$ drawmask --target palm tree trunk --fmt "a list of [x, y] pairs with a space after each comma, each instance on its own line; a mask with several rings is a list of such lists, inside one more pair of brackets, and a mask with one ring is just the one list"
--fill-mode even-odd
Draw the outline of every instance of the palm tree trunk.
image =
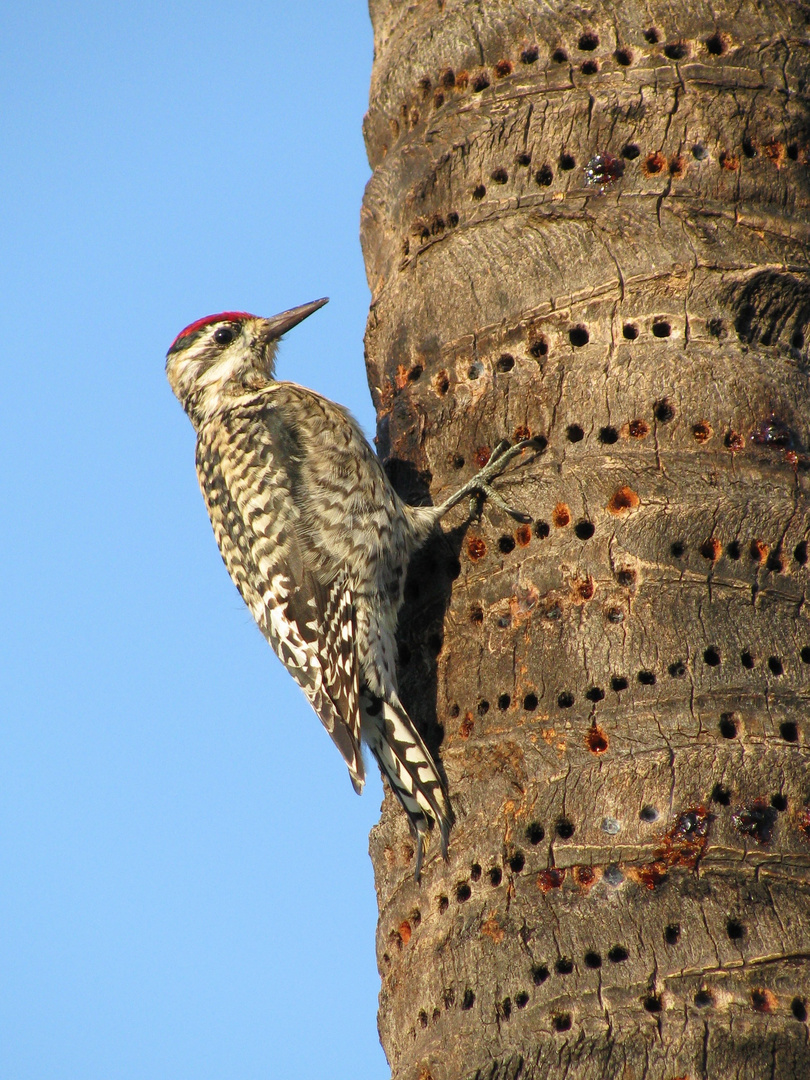
[[373, 174], [364, 202], [362, 235], [373, 302], [367, 332], [368, 369], [379, 417], [379, 445], [403, 494], [442, 499], [472, 473], [501, 438], [542, 433], [546, 452], [501, 480], [499, 490], [536, 520], [526, 528], [487, 506], [480, 522], [465, 523], [463, 508], [412, 568], [401, 626], [400, 676], [405, 703], [438, 750], [457, 816], [447, 865], [432, 851], [418, 886], [404, 817], [389, 795], [371, 843], [379, 900], [380, 1033], [395, 1080], [809, 1077], [810, 921], [810, 624], [806, 613], [810, 402], [808, 375], [808, 8], [797, 3], [682, 0], [575, 5], [490, 0], [372, 1], [376, 48], [366, 138]]

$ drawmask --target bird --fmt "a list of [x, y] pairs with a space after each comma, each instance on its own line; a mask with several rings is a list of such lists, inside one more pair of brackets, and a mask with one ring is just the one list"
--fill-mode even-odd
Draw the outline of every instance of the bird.
[[437, 826], [445, 859], [453, 816], [446, 783], [398, 696], [395, 635], [409, 560], [450, 509], [469, 496], [472, 508], [486, 497], [518, 521], [529, 522], [531, 517], [509, 507], [490, 483], [534, 441], [500, 442], [483, 469], [438, 506], [410, 506], [396, 494], [378, 457], [348, 410], [311, 389], [274, 377], [280, 337], [327, 303], [324, 297], [265, 319], [242, 311], [224, 312], [195, 320], [178, 334], [167, 351], [166, 372], [170, 385], [197, 432], [195, 469], [224, 564], [265, 638], [304, 693], [344, 759], [355, 791], [361, 794], [366, 776], [361, 746], [366, 743], [406, 813], [415, 844], [417, 882], [433, 828]]

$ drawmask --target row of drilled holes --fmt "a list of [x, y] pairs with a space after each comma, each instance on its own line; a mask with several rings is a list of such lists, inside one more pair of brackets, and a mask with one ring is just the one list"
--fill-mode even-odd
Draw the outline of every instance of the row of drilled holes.
[[[677, 180], [684, 176], [688, 167], [686, 158], [679, 152], [668, 158], [658, 150], [647, 154], [641, 162], [641, 171], [647, 179], [667, 174]], [[786, 143], [776, 138], [761, 144], [762, 156], [781, 170], [787, 160], [796, 162], [804, 158], [798, 143]], [[590, 183], [603, 186], [614, 183], [623, 176], [624, 166], [609, 154], [603, 154], [592, 160], [599, 164], [599, 170]], [[722, 171], [737, 171], [740, 164], [740, 155], [724, 147], [717, 155], [717, 164]], [[533, 173], [534, 182], [541, 187], [550, 187], [554, 180], [554, 170], [547, 161]], [[423, 240], [444, 230], [435, 228], [438, 219], [434, 218], [432, 226], [419, 219], [414, 222], [412, 232]], [[572, 172], [577, 166], [576, 157], [564, 150], [556, 162], [561, 172]], [[508, 168], [498, 165], [490, 174], [490, 181], [499, 186], [507, 185], [510, 178]], [[760, 155], [760, 146], [747, 137], [741, 143], [742, 155], [750, 160]], [[642, 151], [636, 143], [626, 143], [621, 150], [621, 157], [632, 162], [641, 157]], [[695, 161], [707, 161], [711, 156], [709, 150], [701, 143], [695, 143], [690, 150]], [[481, 202], [487, 195], [487, 186], [482, 181], [470, 189], [470, 196], [474, 202]], [[516, 158], [518, 166], [529, 167], [532, 162], [532, 153], [522, 152]], [[454, 225], [458, 225], [459, 215], [453, 211]], [[585, 166], [587, 178], [590, 163]]]
[[[457, 72], [448, 67], [439, 75], [435, 86], [429, 76], [424, 76], [419, 80], [418, 95], [424, 100], [433, 92], [433, 107], [440, 108], [445, 102], [447, 93], [454, 91], [464, 91], [469, 87], [473, 93], [481, 93], [491, 85], [490, 75], [485, 71], [479, 71], [471, 76], [466, 70]], [[664, 45], [662, 52], [667, 59], [678, 61], [688, 58], [693, 53], [693, 46], [685, 40], [675, 40]], [[726, 54], [730, 41], [728, 36], [718, 31], [702, 42], [709, 56], [718, 57]], [[578, 39], [577, 48], [584, 52], [592, 52], [599, 47], [599, 37], [595, 31], [585, 31]], [[513, 61], [503, 57], [492, 66], [492, 76], [497, 80], [505, 79], [515, 71]], [[634, 51], [626, 46], [618, 46], [612, 55], [621, 67], [630, 67], [635, 59]], [[539, 61], [540, 49], [535, 43], [524, 47], [520, 54], [520, 62], [527, 67]], [[419, 111], [406, 101], [400, 108], [401, 117], [413, 127], [419, 122]], [[550, 54], [550, 59], [553, 63], [561, 65], [569, 62], [569, 55], [565, 48], [558, 46]], [[596, 74], [600, 69], [600, 63], [593, 58], [581, 62], [580, 71], [586, 75]], [[661, 37], [658, 29], [650, 28], [643, 35], [648, 44], [653, 46], [660, 43]]]
[[[798, 740], [798, 730], [794, 722], [784, 722], [779, 729], [784, 739], [790, 743]], [[636, 676], [638, 683], [643, 686], [654, 686], [657, 682], [656, 673], [643, 668]], [[561, 709], [573, 708], [576, 700], [574, 695], [566, 690], [557, 695], [557, 706]], [[610, 681], [610, 688], [617, 694], [629, 689], [629, 680], [624, 676], [613, 676]], [[591, 703], [597, 703], [605, 699], [605, 691], [600, 687], [593, 687], [585, 692], [585, 699]], [[733, 738], [736, 734], [736, 726], [732, 729], [730, 721], [724, 713], [720, 723], [720, 730], [724, 737]], [[785, 673], [781, 659], [777, 657], [770, 657], [768, 661], [769, 671], [777, 677]], [[530, 713], [537, 709], [539, 702], [536, 693], [528, 693], [523, 700], [523, 708]], [[681, 660], [669, 666], [668, 673], [673, 678], [682, 678], [686, 673], [686, 666]], [[499, 696], [497, 703], [500, 711], [506, 711], [511, 706], [511, 696], [505, 692]], [[478, 701], [477, 710], [479, 716], [485, 716], [490, 710], [490, 702], [484, 698]], [[753, 659], [750, 653], [746, 652], [742, 654], [743, 666], [748, 669], [753, 666]], [[806, 647], [801, 652], [802, 663], [810, 664], [810, 648]], [[455, 704], [449, 712], [455, 719], [460, 713], [460, 707]]]
[[[573, 348], [581, 348], [590, 342], [590, 331], [581, 323], [568, 328], [567, 337]], [[546, 337], [534, 335], [529, 341], [528, 352], [533, 359], [540, 360], [549, 354], [549, 345]], [[444, 397], [451, 389], [450, 374], [443, 368], [433, 377], [432, 384], [437, 396]], [[672, 325], [666, 318], [655, 318], [650, 327], [652, 336], [660, 340], [672, 337]], [[505, 374], [511, 372], [516, 367], [516, 357], [510, 353], [501, 353], [493, 365], [496, 373]], [[702, 420], [693, 425], [692, 433], [696, 441], [702, 444], [710, 440], [715, 433], [707, 421]], [[627, 322], [622, 325], [622, 337], [629, 342], [637, 341], [641, 332], [639, 323]], [[721, 319], [713, 318], [707, 321], [708, 334], [717, 339], [722, 339], [725, 326]], [[474, 382], [484, 374], [485, 366], [481, 361], [474, 361], [467, 370], [467, 378]], [[406, 376], [407, 382], [417, 383], [424, 372], [424, 366], [418, 362], [409, 369]], [[584, 430], [580, 424], [571, 424], [568, 429], [569, 442], [578, 442], [584, 437]], [[606, 443], [616, 442], [618, 438], [617, 430], [609, 426], [599, 430], [607, 435], [599, 440]], [[791, 338], [792, 348], [802, 349], [805, 342], [804, 333], [799, 329], [794, 332]], [[663, 414], [655, 418], [665, 423], [673, 418], [674, 412], [668, 415], [667, 403], [663, 401], [655, 406]], [[735, 432], [729, 431], [725, 437], [725, 445], [730, 449], [739, 449], [734, 442]], [[633, 437], [643, 438], [649, 431], [639, 428]], [[643, 425], [644, 421], [637, 420], [630, 423]], [[611, 432], [615, 433], [616, 438], [611, 438]]]
[[[746, 135], [741, 142], [742, 156], [749, 160], [761, 156], [781, 170], [788, 161], [805, 163], [807, 150], [794, 142], [788, 143], [775, 138], [759, 144]], [[667, 174], [676, 181], [684, 176], [688, 167], [686, 158], [679, 152], [668, 158], [659, 150], [647, 154], [641, 163], [641, 171], [647, 179]], [[604, 187], [617, 181], [624, 175], [624, 164], [610, 154], [602, 153], [591, 159], [585, 166], [586, 182], [594, 186]], [[461, 222], [458, 211], [450, 211], [445, 217], [438, 213], [429, 218], [419, 217], [414, 220], [410, 232], [424, 244], [430, 237], [443, 234], [447, 227], [454, 228]], [[724, 171], [738, 171], [740, 164], [740, 155], [725, 147], [716, 154], [717, 165]], [[544, 163], [534, 173], [534, 180], [539, 187], [550, 187], [554, 180], [554, 171], [549, 163]], [[564, 150], [558, 158], [557, 165], [562, 172], [570, 172], [576, 168], [576, 158]], [[627, 161], [635, 161], [643, 153], [636, 143], [627, 143], [620, 150], [621, 157]], [[497, 166], [490, 174], [491, 181], [501, 187], [509, 182], [509, 172], [505, 166]], [[708, 161], [711, 156], [710, 151], [701, 143], [694, 143], [690, 154], [697, 162]], [[479, 202], [487, 196], [487, 186], [479, 182], [470, 191], [472, 201]], [[517, 166], [529, 168], [532, 163], [532, 153], [523, 151], [516, 158]], [[404, 256], [410, 255], [410, 242], [407, 236], [401, 244]]]
[[[755, 987], [751, 992], [751, 1004], [755, 1011], [763, 1013], [774, 1013], [778, 1006], [778, 1000], [772, 991]], [[796, 996], [790, 1002], [790, 1011], [796, 1020], [803, 1023], [807, 1020], [807, 1004], [803, 998]], [[699, 1008], [712, 1007], [716, 1002], [711, 990], [703, 988], [695, 993], [692, 1003]], [[643, 1008], [649, 1013], [657, 1013], [663, 1010], [663, 999], [661, 995], [650, 993], [642, 999]], [[556, 1013], [552, 1018], [552, 1025], [557, 1032], [569, 1031], [572, 1025], [571, 1013]], [[508, 1021], [512, 1016], [513, 999], [507, 996], [496, 1004], [497, 1018]], [[534, 986], [542, 985], [551, 974], [546, 964], [532, 966], [531, 975]], [[585, 968], [598, 971], [602, 966], [602, 956], [596, 952], [587, 952], [584, 957]], [[624, 946], [614, 946], [608, 953], [608, 959], [614, 963], [621, 963], [629, 956]], [[472, 1009], [476, 1000], [474, 990], [467, 988], [463, 994], [460, 1006], [464, 1012]], [[554, 966], [557, 973], [564, 976], [574, 970], [573, 961], [562, 957]], [[521, 1011], [529, 1004], [530, 996], [526, 990], [515, 993], [514, 1004]], [[455, 991], [448, 989], [442, 997], [445, 1010], [452, 1008], [455, 1003]], [[427, 1010], [420, 1010], [417, 1019], [420, 1027], [427, 1028], [429, 1021]], [[434, 1022], [439, 1019], [442, 1010], [435, 1008], [432, 1013]]]
[[[509, 554], [517, 547], [525, 547], [529, 544], [532, 533], [539, 539], [544, 540], [550, 536], [550, 524], [543, 519], [537, 519], [531, 529], [525, 525], [518, 528], [514, 535], [504, 534], [498, 540], [498, 549], [503, 554]], [[748, 553], [752, 562], [774, 573], [783, 573], [788, 567], [783, 551], [772, 549], [763, 539], [755, 538], [748, 546]], [[717, 538], [709, 538], [700, 547], [701, 556], [712, 563], [718, 562], [724, 547]], [[588, 519], [582, 519], [574, 525], [574, 533], [583, 543], [595, 535], [595, 526]], [[552, 516], [552, 523], [555, 528], [563, 528], [570, 524], [570, 512], [564, 504], [558, 504]], [[472, 561], [479, 561], [485, 553], [485, 543], [478, 536], [473, 536], [468, 543], [468, 553]], [[800, 567], [808, 563], [808, 545], [805, 539], [796, 544], [792, 554], [793, 559]], [[620, 508], [629, 501], [636, 503], [629, 488], [621, 488], [611, 500], [611, 505]], [[726, 555], [733, 561], [738, 561], [743, 555], [744, 545], [735, 540], [726, 545]], [[677, 559], [683, 559], [688, 551], [685, 541], [676, 541], [670, 547], [670, 554]], [[617, 577], [623, 586], [632, 587], [633, 581], [626, 580], [628, 573], [627, 569], [618, 571]], [[483, 622], [482, 614], [471, 616], [473, 622]], [[462, 457], [459, 467], [463, 467], [464, 461]]]

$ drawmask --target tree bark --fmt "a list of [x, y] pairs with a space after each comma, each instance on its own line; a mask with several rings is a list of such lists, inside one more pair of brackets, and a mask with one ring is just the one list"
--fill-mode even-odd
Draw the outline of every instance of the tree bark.
[[444, 767], [457, 819], [445, 865], [435, 844], [418, 885], [404, 816], [389, 793], [371, 843], [379, 901], [380, 1034], [395, 1080], [810, 1077], [810, 777], [807, 770], [810, 625], [806, 614], [810, 403], [808, 376], [808, 7], [798, 3], [683, 0], [576, 5], [487, 0], [371, 1], [376, 51], [365, 137], [373, 172], [363, 205], [362, 238], [372, 296], [366, 362], [379, 418], [378, 445], [405, 497], [442, 499], [477, 468], [500, 439], [543, 434], [547, 449], [500, 480], [501, 493], [536, 520], [526, 528], [487, 505], [480, 521], [465, 522], [463, 507], [412, 567], [401, 623], [400, 675], [403, 698]]

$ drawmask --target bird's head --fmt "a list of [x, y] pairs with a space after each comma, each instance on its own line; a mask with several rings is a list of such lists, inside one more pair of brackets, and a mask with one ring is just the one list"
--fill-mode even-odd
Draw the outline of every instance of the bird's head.
[[327, 297], [289, 310], [267, 319], [242, 312], [227, 312], [204, 317], [187, 326], [174, 340], [167, 354], [166, 371], [172, 389], [196, 426], [216, 413], [230, 395], [244, 390], [260, 388], [273, 378], [277, 346], [282, 335], [325, 304]]

